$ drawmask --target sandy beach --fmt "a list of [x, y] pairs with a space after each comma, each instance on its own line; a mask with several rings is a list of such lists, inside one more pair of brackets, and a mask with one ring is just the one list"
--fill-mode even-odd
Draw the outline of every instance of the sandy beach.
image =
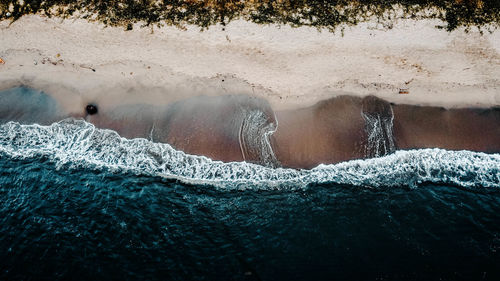
[[[441, 23], [437, 20], [399, 20], [389, 29], [374, 23], [365, 23], [333, 33], [308, 27], [293, 28], [281, 25], [260, 25], [240, 20], [233, 21], [226, 26], [213, 26], [201, 32], [198, 26], [187, 26], [185, 30], [174, 27], [141, 28], [139, 23], [130, 31], [80, 19], [62, 19], [31, 15], [14, 22], [0, 21], [0, 56], [6, 63], [0, 65], [0, 91], [20, 84], [61, 95], [75, 94], [86, 100], [119, 98], [121, 102], [168, 103], [191, 96], [206, 95], [246, 94], [266, 98], [276, 110], [308, 106], [327, 98], [345, 94], [360, 96], [372, 94], [396, 103], [431, 105], [449, 107], [487, 107], [500, 105], [500, 31], [481, 34], [474, 29], [467, 33], [462, 29], [450, 32], [434, 27]], [[399, 94], [400, 88], [408, 88], [409, 95]]]
[[[67, 1], [43, 1], [1, 0], [0, 19], [0, 261], [0, 280], [100, 281], [115, 280], [187, 281], [198, 280], [284, 281], [419, 280], [500, 280], [500, 0], [380, 1], [267, 0], [251, 1], [188, 0], [170, 1], [89, 0]], [[416, 13], [432, 9], [440, 13], [420, 19]], [[413, 20], [391, 17], [403, 8]]]

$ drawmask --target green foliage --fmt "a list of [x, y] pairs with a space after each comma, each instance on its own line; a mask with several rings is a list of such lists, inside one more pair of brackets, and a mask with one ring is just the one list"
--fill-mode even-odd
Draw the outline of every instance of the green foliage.
[[[51, 16], [68, 17], [74, 15], [77, 11], [79, 17], [100, 21], [108, 25], [117, 26], [123, 26], [130, 30], [132, 23], [140, 22], [147, 26], [154, 24], [159, 25], [165, 24], [179, 26], [187, 24], [193, 24], [205, 28], [218, 23], [223, 25], [236, 18], [241, 18], [263, 24], [270, 23], [287, 24], [293, 26], [313, 26], [319, 28], [326, 28], [333, 31], [341, 24], [353, 25], [374, 17], [381, 23], [389, 23], [396, 18], [438, 18], [446, 22], [446, 30], [452, 30], [462, 26], [469, 28], [474, 26], [479, 27], [488, 24], [496, 29], [500, 22], [500, 0], [275, 0], [249, 0], [245, 1], [231, 0], [224, 1], [217, 0], [91, 0], [0, 0], [0, 20], [5, 19], [17, 20], [23, 15], [36, 13]], [[398, 13], [402, 9], [403, 13]]]

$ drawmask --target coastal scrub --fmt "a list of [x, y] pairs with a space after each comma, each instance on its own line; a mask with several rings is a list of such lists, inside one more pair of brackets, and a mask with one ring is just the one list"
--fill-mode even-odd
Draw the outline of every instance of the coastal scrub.
[[156, 25], [172, 25], [181, 27], [187, 24], [197, 25], [204, 29], [216, 24], [224, 25], [234, 19], [243, 19], [261, 24], [283, 24], [295, 27], [302, 26], [311, 26], [335, 31], [341, 25], [354, 25], [374, 18], [386, 28], [391, 28], [393, 21], [397, 19], [440, 19], [446, 23], [441, 27], [450, 31], [460, 27], [470, 28], [487, 26], [494, 29], [498, 28], [500, 21], [500, 0], [329, 0], [250, 0], [246, 1], [230, 0], [226, 1], [198, 0], [95, 0], [0, 0], [0, 20], [10, 19], [14, 21], [27, 14], [40, 14], [48, 16], [71, 17], [78, 17], [114, 26], [122, 26], [128, 30], [132, 29], [133, 23], [141, 23], [145, 26]]

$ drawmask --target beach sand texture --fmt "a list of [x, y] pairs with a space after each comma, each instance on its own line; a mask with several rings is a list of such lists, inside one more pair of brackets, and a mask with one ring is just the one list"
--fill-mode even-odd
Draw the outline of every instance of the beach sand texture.
[[[450, 32], [436, 28], [441, 22], [437, 20], [398, 20], [390, 30], [372, 22], [364, 23], [333, 33], [308, 27], [293, 28], [281, 25], [260, 25], [240, 20], [232, 21], [226, 26], [213, 26], [203, 32], [197, 26], [187, 26], [185, 30], [174, 27], [142, 28], [137, 24], [133, 30], [127, 31], [120, 27], [106, 27], [99, 23], [76, 19], [49, 18], [31, 14], [14, 22], [0, 21], [0, 57], [6, 62], [0, 66], [0, 91], [20, 84], [57, 94], [80, 98], [85, 101], [100, 100], [112, 101], [118, 98], [124, 103], [142, 103], [165, 104], [193, 96], [204, 95], [246, 94], [266, 98], [276, 110], [304, 107], [325, 99], [343, 94], [362, 96], [372, 94], [395, 103], [430, 105], [449, 107], [487, 107], [500, 105], [500, 32], [479, 34], [475, 29], [467, 33], [460, 29]], [[400, 89], [408, 89], [409, 95], [399, 95]]]

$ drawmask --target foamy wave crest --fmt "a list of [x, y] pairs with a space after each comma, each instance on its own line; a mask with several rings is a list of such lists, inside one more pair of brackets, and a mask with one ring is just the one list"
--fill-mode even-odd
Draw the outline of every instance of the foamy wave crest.
[[255, 188], [301, 188], [313, 183], [334, 183], [373, 187], [410, 186], [414, 187], [423, 182], [450, 184], [471, 188], [478, 187], [500, 187], [500, 155], [461, 151], [450, 151], [439, 149], [426, 149], [406, 151], [398, 151], [385, 157], [362, 160], [355, 160], [333, 165], [322, 165], [310, 170], [299, 170], [279, 168], [274, 169], [243, 162], [224, 163], [200, 156], [189, 155], [174, 149], [168, 144], [154, 143], [145, 139], [128, 139], [120, 137], [115, 131], [100, 129], [82, 120], [67, 119], [49, 126], [31, 125], [24, 125], [14, 122], [0, 125], [0, 157], [23, 158], [35, 158], [44, 157], [55, 163], [58, 168], [71, 169], [105, 169], [115, 172], [130, 172], [143, 175], [156, 176], [180, 180], [187, 183], [212, 185], [222, 188], [240, 189]]

